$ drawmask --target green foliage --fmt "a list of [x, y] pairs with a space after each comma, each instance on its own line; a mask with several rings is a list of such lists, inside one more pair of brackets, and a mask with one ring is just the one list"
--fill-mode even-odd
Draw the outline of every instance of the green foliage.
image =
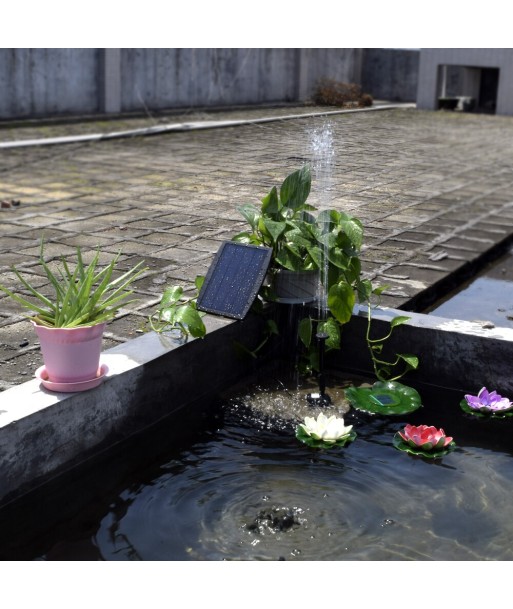
[[272, 258], [274, 270], [282, 268], [293, 271], [308, 270], [318, 270], [325, 271], [323, 263], [323, 251], [326, 250], [329, 262], [328, 271], [346, 279], [354, 275], [353, 258], [358, 256], [358, 252], [362, 242], [363, 228], [359, 220], [336, 210], [321, 211], [316, 218], [312, 213], [318, 210], [306, 202], [311, 190], [311, 172], [307, 165], [286, 177], [278, 190], [275, 186], [261, 201], [260, 209], [250, 203], [239, 207], [239, 211], [249, 225], [249, 229], [234, 236], [233, 241], [272, 248]]
[[238, 341], [234, 341], [234, 345], [236, 350], [241, 356], [245, 355], [255, 359], [257, 358], [260, 352], [270, 340], [272, 336], [279, 334], [278, 327], [275, 321], [271, 319], [267, 319], [266, 322], [263, 340], [255, 347], [251, 348], [245, 345]]
[[[160, 333], [174, 330], [178, 330], [184, 337], [192, 336], [198, 338], [203, 338], [206, 334], [206, 328], [202, 319], [204, 314], [197, 310], [196, 306], [197, 294], [190, 298], [183, 298], [183, 288], [179, 286], [173, 286], [165, 289], [158, 307], [157, 311], [149, 317], [149, 324], [152, 330]], [[205, 278], [202, 276], [197, 276], [195, 280], [195, 285], [198, 295]]]
[[[311, 188], [311, 172], [307, 165], [287, 176], [279, 188], [273, 187], [262, 200], [259, 208], [248, 204], [238, 209], [248, 223], [249, 229], [233, 237], [236, 242], [272, 248], [271, 275], [282, 269], [293, 271], [318, 271], [327, 294], [327, 318], [320, 321], [309, 318], [300, 321], [299, 336], [305, 350], [304, 372], [318, 369], [318, 359], [317, 348], [313, 339], [317, 330], [328, 333], [327, 350], [340, 348], [340, 326], [346, 323], [351, 317], [355, 301], [364, 298], [369, 291], [368, 282], [360, 279], [361, 268], [359, 253], [363, 238], [363, 226], [358, 219], [337, 210], [324, 210], [315, 215], [317, 208], [307, 203]], [[266, 300], [274, 300], [273, 290], [266, 286], [259, 294]]]
[[13, 266], [13, 270], [22, 285], [36, 301], [32, 301], [0, 285], [0, 289], [24, 308], [35, 313], [28, 318], [39, 325], [58, 328], [70, 328], [94, 325], [108, 321], [113, 318], [122, 304], [129, 304], [126, 300], [133, 291], [127, 288], [146, 270], [141, 262], [133, 268], [114, 279], [112, 277], [120, 256], [120, 253], [104, 268], [98, 269], [100, 252], [98, 248], [90, 264], [86, 266], [83, 261], [81, 250], [77, 247], [77, 260], [73, 272], [64, 257], [61, 257], [62, 268], [58, 268], [56, 273], [52, 272], [44, 259], [44, 243], [41, 239], [39, 263], [43, 269], [54, 291], [53, 297], [47, 297], [35, 288]]
[[[376, 375], [379, 380], [397, 380], [408, 371], [418, 367], [418, 358], [410, 354], [396, 354], [395, 359], [388, 362], [382, 355], [383, 345], [396, 327], [407, 321], [408, 317], [399, 316], [392, 320], [389, 335], [379, 339], [370, 339], [371, 307], [370, 303], [372, 295], [379, 296], [385, 287], [374, 288], [369, 280], [361, 278], [361, 262], [359, 256], [363, 240], [363, 226], [360, 220], [335, 209], [322, 210], [316, 214], [317, 208], [307, 203], [311, 188], [311, 172], [307, 165], [287, 176], [279, 188], [274, 186], [262, 200], [259, 208], [248, 203], [238, 209], [249, 225], [249, 229], [233, 237], [236, 242], [272, 248], [271, 276], [283, 269], [294, 271], [318, 271], [326, 293], [326, 302], [321, 304], [324, 308], [321, 320], [310, 317], [300, 320], [298, 334], [304, 349], [304, 357], [299, 369], [305, 374], [318, 370], [319, 358], [316, 334], [322, 332], [328, 335], [325, 345], [327, 351], [341, 348], [341, 327], [350, 320], [356, 302], [368, 304], [368, 329], [366, 337]], [[275, 300], [271, 286], [264, 286], [260, 292], [261, 299]]]
[[[368, 310], [367, 318], [368, 322], [366, 336], [366, 341], [372, 361], [375, 374], [379, 381], [396, 381], [406, 374], [408, 371], [417, 369], [419, 364], [419, 360], [417, 356], [410, 354], [395, 353], [395, 359], [390, 360], [384, 359], [383, 350], [384, 344], [391, 336], [395, 328], [403, 324], [408, 322], [410, 318], [406, 316], [397, 316], [392, 319], [390, 323], [390, 330], [385, 336], [375, 339], [370, 338], [372, 316], [370, 299], [367, 304]], [[373, 294], [380, 296], [386, 285], [373, 290]]]

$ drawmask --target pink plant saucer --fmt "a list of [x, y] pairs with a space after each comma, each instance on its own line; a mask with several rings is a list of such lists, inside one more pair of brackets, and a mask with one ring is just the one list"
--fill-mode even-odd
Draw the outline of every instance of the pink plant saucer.
[[70, 383], [54, 382], [50, 381], [44, 365], [36, 370], [35, 375], [41, 382], [45, 388], [51, 391], [67, 393], [84, 391], [98, 386], [103, 380], [109, 369], [106, 364], [102, 363], [99, 368], [96, 377], [85, 381]]

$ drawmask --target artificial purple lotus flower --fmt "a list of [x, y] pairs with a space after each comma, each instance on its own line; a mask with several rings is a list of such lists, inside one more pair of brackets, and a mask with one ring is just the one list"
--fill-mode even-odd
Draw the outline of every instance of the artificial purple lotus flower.
[[470, 395], [464, 395], [465, 399], [469, 407], [474, 410], [489, 413], [504, 412], [511, 409], [513, 407], [513, 403], [507, 398], [501, 396], [495, 391], [489, 392], [484, 386], [476, 396]]
[[403, 431], [399, 431], [398, 433], [402, 440], [412, 447], [426, 451], [437, 450], [444, 448], [452, 442], [453, 438], [446, 436], [443, 429], [425, 425], [415, 426], [407, 424]]

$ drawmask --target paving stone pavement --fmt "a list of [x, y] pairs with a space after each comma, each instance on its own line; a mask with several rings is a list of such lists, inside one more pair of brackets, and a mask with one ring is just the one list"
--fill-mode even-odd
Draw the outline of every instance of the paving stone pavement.
[[[103, 343], [105, 349], [137, 336], [167, 285], [180, 284], [190, 290], [196, 274], [205, 274], [218, 247], [246, 226], [236, 207], [246, 203], [259, 204], [261, 197], [305, 162], [312, 163], [314, 178], [309, 202], [320, 207], [334, 207], [358, 217], [364, 223], [363, 274], [376, 282], [388, 284], [383, 300], [385, 306], [408, 308], [420, 295], [513, 234], [513, 117], [425, 111], [408, 108], [313, 116], [221, 128], [51, 146], [0, 149], [0, 200], [7, 203], [0, 210], [0, 272], [2, 284], [14, 285], [13, 264], [44, 289], [45, 280], [37, 266], [40, 239], [44, 235], [46, 257], [50, 262], [80, 246], [89, 257], [99, 245], [105, 262], [121, 251], [124, 268], [144, 259], [149, 269], [136, 285], [137, 301], [125, 308], [109, 326]], [[30, 379], [42, 360], [30, 323], [7, 297], [0, 296], [0, 391]], [[154, 119], [130, 119], [53, 125], [50, 133], [46, 126], [0, 126], [0, 142], [34, 138], [138, 128], [154, 124]], [[272, 110], [238, 110], [232, 113], [194, 115], [194, 119], [216, 120], [271, 115]], [[321, 141], [331, 143], [328, 171], [321, 172], [316, 146]], [[314, 108], [280, 108], [280, 115], [313, 112]]]

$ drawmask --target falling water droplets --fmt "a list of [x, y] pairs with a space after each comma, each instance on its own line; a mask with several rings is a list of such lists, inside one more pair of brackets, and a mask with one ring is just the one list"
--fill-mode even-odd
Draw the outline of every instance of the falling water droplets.
[[[333, 176], [333, 167], [335, 156], [333, 140], [333, 128], [331, 122], [325, 121], [320, 126], [313, 129], [310, 134], [311, 163], [313, 174], [315, 181], [315, 190], [318, 200], [317, 206], [320, 211], [330, 208]], [[322, 259], [322, 265], [320, 271], [317, 299], [320, 319], [326, 319], [327, 315], [327, 292], [326, 288], [328, 268], [328, 258], [325, 244]], [[328, 226], [326, 225], [321, 229], [323, 233], [328, 230]]]
[[333, 141], [333, 128], [330, 122], [326, 121], [319, 127], [314, 128], [311, 132], [310, 139], [310, 144], [312, 159], [311, 165], [318, 187], [319, 194], [321, 198], [321, 208], [329, 201], [331, 187], [332, 169], [335, 155]]

